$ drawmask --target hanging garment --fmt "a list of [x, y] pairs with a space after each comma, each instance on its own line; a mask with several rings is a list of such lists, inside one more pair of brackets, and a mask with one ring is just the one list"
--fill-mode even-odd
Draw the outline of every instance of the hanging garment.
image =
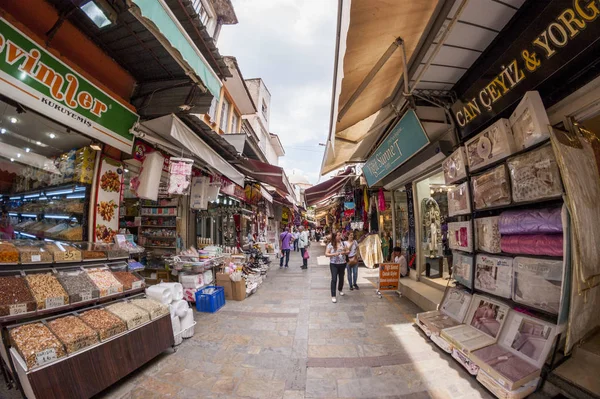
[[380, 188], [378, 196], [379, 206], [379, 211], [382, 212], [386, 210], [385, 196], [382, 188]]

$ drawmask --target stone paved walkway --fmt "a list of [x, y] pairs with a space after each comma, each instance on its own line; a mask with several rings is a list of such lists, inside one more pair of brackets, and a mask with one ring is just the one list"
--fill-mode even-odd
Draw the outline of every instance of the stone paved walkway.
[[330, 273], [324, 257], [317, 265], [317, 255], [324, 253], [324, 248], [313, 244], [309, 270], [303, 272], [299, 254], [292, 254], [290, 268], [281, 270], [274, 263], [265, 282], [256, 294], [242, 302], [229, 301], [217, 314], [198, 313], [195, 337], [184, 341], [175, 353], [170, 349], [98, 397], [102, 399], [203, 398], [255, 398], [259, 399], [340, 398], [487, 398], [493, 397], [447, 355], [435, 347], [413, 324], [413, 317], [420, 310], [408, 300], [390, 294], [379, 300], [375, 293], [375, 272], [362, 267], [359, 272], [360, 291], [349, 291], [335, 304], [331, 303], [329, 289]]

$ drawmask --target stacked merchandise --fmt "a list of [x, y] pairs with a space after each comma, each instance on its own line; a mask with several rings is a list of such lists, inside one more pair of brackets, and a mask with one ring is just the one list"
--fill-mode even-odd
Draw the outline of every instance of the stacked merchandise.
[[243, 277], [246, 281], [246, 292], [248, 296], [256, 292], [258, 288], [263, 282], [266, 277], [269, 267], [270, 260], [269, 260], [268, 256], [264, 256], [259, 248], [252, 248], [246, 262], [242, 268], [242, 273]]
[[184, 338], [191, 338], [194, 334], [194, 328], [195, 324], [193, 311], [187, 302], [184, 298], [184, 293], [183, 286], [179, 283], [166, 283], [162, 282], [146, 289], [146, 295], [151, 299], [158, 302], [163, 305], [168, 307], [172, 323], [173, 331], [175, 338], [175, 345], [179, 345]]

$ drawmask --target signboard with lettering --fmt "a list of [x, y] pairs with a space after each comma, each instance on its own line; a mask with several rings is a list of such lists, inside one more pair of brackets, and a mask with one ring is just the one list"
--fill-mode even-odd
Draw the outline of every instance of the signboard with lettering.
[[380, 263], [379, 266], [379, 291], [394, 291], [398, 290], [399, 280], [400, 276], [399, 272], [400, 268], [400, 263]]
[[502, 54], [460, 97], [452, 107], [453, 114], [461, 131], [461, 138], [467, 138], [483, 125], [520, 100], [526, 91], [534, 90], [557, 72], [571, 63], [600, 38], [600, 1], [570, 0], [551, 0], [545, 7], [541, 4], [536, 10], [536, 15], [527, 16], [528, 27], [519, 31], [519, 37]]
[[133, 142], [133, 136], [129, 131], [139, 119], [138, 115], [103, 91], [29, 38], [4, 19], [0, 17], [0, 91], [12, 99], [77, 130], [123, 151], [130, 152]]
[[368, 186], [372, 186], [378, 182], [412, 157], [429, 144], [429, 139], [420, 122], [414, 110], [409, 110], [402, 118], [387, 137], [375, 151], [363, 166], [363, 170]]

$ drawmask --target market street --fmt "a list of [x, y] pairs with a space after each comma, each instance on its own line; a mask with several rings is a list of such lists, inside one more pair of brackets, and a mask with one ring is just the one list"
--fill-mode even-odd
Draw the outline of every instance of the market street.
[[392, 397], [423, 398], [491, 398], [484, 388], [452, 359], [440, 350], [411, 323], [419, 309], [409, 301], [391, 293], [378, 300], [375, 292], [376, 272], [361, 267], [359, 273], [360, 291], [345, 291], [346, 295], [333, 304], [329, 294], [330, 274], [328, 264], [317, 266], [317, 254], [324, 254], [324, 248], [314, 243], [308, 271], [301, 271], [299, 253], [291, 253], [290, 269], [280, 269], [274, 262], [265, 282], [254, 295], [241, 302], [230, 301], [215, 314], [196, 313], [196, 334], [177, 348], [177, 352], [167, 351], [99, 397], [104, 399], [197, 398], [247, 397], [252, 398], [359, 398]]

